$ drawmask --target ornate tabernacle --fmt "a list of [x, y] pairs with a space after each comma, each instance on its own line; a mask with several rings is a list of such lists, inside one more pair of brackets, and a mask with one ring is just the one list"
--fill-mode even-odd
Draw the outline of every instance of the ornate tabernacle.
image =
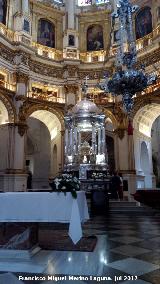
[[101, 113], [101, 111], [95, 104], [84, 97], [84, 99], [76, 104], [71, 111], [69, 111], [65, 117], [65, 171], [79, 171], [79, 179], [87, 179], [87, 171], [96, 170], [102, 171], [103, 170], [107, 170], [107, 154], [105, 134], [105, 115]]

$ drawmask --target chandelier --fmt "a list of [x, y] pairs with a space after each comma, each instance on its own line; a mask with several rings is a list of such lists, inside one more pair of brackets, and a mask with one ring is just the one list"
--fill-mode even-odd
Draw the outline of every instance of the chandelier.
[[129, 0], [119, 0], [119, 3], [117, 5], [117, 11], [112, 14], [113, 28], [117, 21], [119, 26], [118, 37], [118, 49], [116, 57], [116, 70], [111, 79], [110, 80], [107, 76], [104, 83], [98, 83], [98, 87], [103, 90], [111, 93], [115, 96], [121, 95], [124, 108], [129, 115], [133, 107], [133, 99], [136, 93], [144, 90], [148, 86], [154, 83], [157, 79], [156, 75], [146, 75], [144, 72], [144, 67], [138, 70], [134, 67], [137, 61], [137, 56], [135, 36], [133, 30], [133, 26], [132, 22], [133, 18], [133, 14], [138, 10], [138, 6], [131, 5]]

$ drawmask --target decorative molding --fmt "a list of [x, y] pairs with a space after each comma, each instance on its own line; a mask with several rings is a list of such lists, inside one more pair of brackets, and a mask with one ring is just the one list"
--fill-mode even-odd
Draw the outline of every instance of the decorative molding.
[[63, 68], [53, 67], [49, 65], [40, 63], [36, 61], [30, 60], [29, 64], [30, 70], [30, 71], [43, 75], [47, 76], [61, 79], [63, 78], [63, 74], [64, 72]]
[[78, 71], [78, 75], [79, 79], [83, 79], [87, 76], [89, 76], [89, 79], [92, 80], [96, 80], [100, 79], [99, 80], [103, 78], [105, 73], [107, 73], [109, 77], [110, 76], [111, 76], [113, 72], [113, 67], [110, 67], [106, 68], [101, 68], [87, 69], [89, 70], [85, 69], [83, 70], [79, 69]]
[[134, 105], [132, 111], [130, 115], [130, 116], [133, 120], [135, 116], [138, 111], [145, 106], [154, 103], [160, 104], [160, 91], [159, 89], [158, 94], [151, 94], [141, 95], [134, 99]]
[[0, 99], [5, 106], [7, 110], [8, 114], [9, 123], [14, 123], [16, 120], [16, 110], [14, 105], [10, 98], [5, 94], [5, 96], [0, 90]]
[[14, 64], [15, 53], [14, 51], [10, 49], [6, 46], [4, 44], [0, 43], [0, 57], [1, 57], [7, 61], [12, 64]]
[[29, 76], [26, 74], [21, 72], [17, 72], [16, 75], [16, 79], [17, 83], [22, 83], [27, 84], [29, 80]]
[[18, 127], [18, 132], [21, 137], [23, 137], [25, 133], [26, 133], [28, 129], [28, 125], [27, 124], [22, 122], [19, 122], [14, 125]]
[[71, 93], [76, 94], [77, 93], [79, 89], [78, 85], [64, 85], [64, 90], [65, 94]]
[[118, 135], [119, 139], [122, 140], [124, 138], [126, 129], [124, 128], [118, 128], [113, 132]]
[[[146, 52], [146, 54], [143, 56], [141, 56], [138, 58], [138, 62], [136, 64], [136, 68], [139, 69], [140, 69], [142, 65], [147, 66], [152, 65], [159, 61], [160, 61], [160, 46], [159, 48], [155, 50], [151, 50], [151, 52]], [[146, 55], [147, 54], [147, 57]]]
[[26, 125], [26, 121], [29, 116], [34, 112], [38, 110], [45, 110], [50, 112], [54, 114], [59, 120], [61, 124], [61, 129], [64, 129], [64, 114], [62, 110], [58, 106], [56, 107], [53, 103], [51, 107], [51, 103], [43, 102], [37, 102], [27, 99], [19, 109], [19, 116], [18, 114], [19, 122], [22, 123], [24, 125]]
[[64, 67], [64, 71], [67, 71], [68, 74], [66, 74], [70, 77], [77, 77], [78, 67], [79, 66], [73, 65], [67, 65]]

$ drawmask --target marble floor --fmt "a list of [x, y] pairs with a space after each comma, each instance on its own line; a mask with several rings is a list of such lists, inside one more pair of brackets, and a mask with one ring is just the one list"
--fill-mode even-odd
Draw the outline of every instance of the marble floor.
[[[95, 235], [99, 238], [97, 244], [93, 252], [59, 251], [46, 251], [42, 250], [34, 256], [31, 260], [21, 261], [13, 259], [8, 260], [0, 259], [0, 284], [18, 284], [31, 283], [46, 284], [53, 283], [66, 284], [71, 283], [84, 284], [101, 283], [144, 284], [160, 284], [160, 214], [154, 214], [146, 215], [133, 213], [131, 214], [114, 214], [107, 216], [98, 216], [94, 217], [82, 227], [85, 235]], [[62, 277], [66, 276], [66, 279], [60, 278], [50, 279], [49, 276]], [[69, 276], [73, 277], [69, 280]]]

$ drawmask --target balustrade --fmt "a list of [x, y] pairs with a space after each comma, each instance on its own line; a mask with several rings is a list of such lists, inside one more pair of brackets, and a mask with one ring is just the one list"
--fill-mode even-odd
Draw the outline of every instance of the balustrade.
[[[18, 36], [15, 32], [7, 28], [4, 24], [0, 23], [0, 34], [4, 35], [6, 37], [11, 41], [20, 42], [22, 41], [24, 44], [32, 46], [36, 51], [38, 55], [46, 57], [53, 60], [59, 61], [63, 59], [64, 58], [79, 59], [83, 62], [94, 63], [99, 62], [103, 62], [105, 59], [106, 55], [106, 51], [104, 50], [94, 51], [90, 52], [86, 52], [80, 53], [73, 49], [61, 51], [54, 48], [49, 48], [51, 47], [44, 46], [35, 42], [30, 42], [32, 41], [28, 40], [22, 36]], [[143, 52], [145, 48], [151, 45], [156, 38], [160, 36], [160, 25], [158, 25], [152, 32], [144, 37], [137, 40], [136, 43], [137, 48], [138, 52]], [[110, 50], [109, 56], [115, 56], [117, 51], [117, 47], [113, 45]]]

